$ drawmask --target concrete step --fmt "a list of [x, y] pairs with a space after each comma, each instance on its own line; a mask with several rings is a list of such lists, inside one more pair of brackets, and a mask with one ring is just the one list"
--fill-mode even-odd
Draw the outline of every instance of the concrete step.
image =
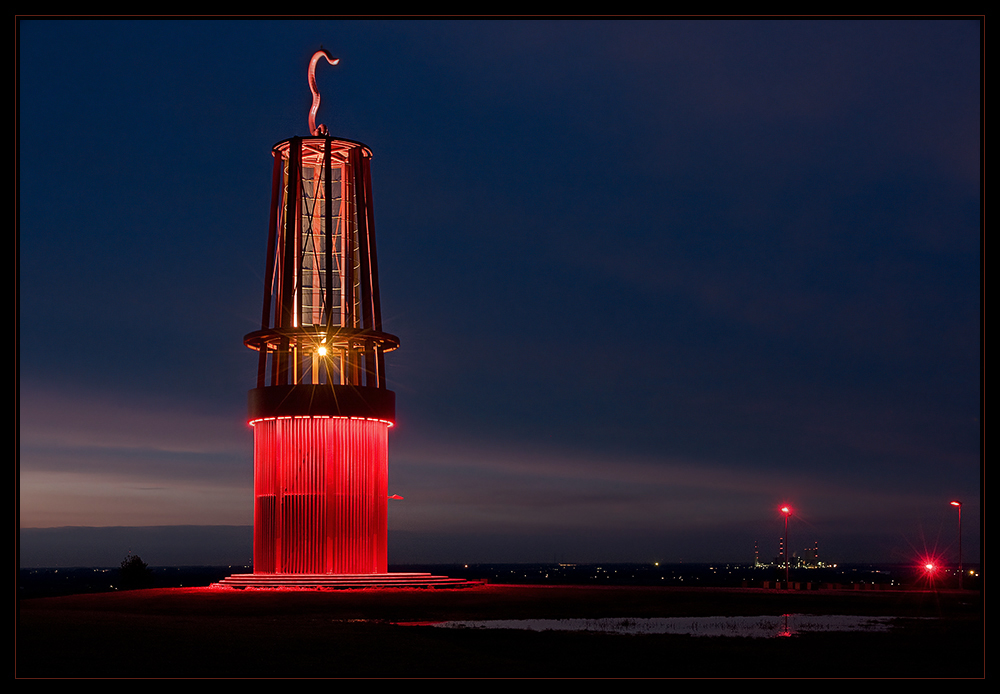
[[216, 587], [241, 589], [248, 588], [301, 588], [334, 589], [393, 587], [432, 588], [467, 588], [485, 585], [486, 580], [467, 580], [434, 575], [427, 573], [387, 573], [383, 574], [234, 574], [213, 585]]

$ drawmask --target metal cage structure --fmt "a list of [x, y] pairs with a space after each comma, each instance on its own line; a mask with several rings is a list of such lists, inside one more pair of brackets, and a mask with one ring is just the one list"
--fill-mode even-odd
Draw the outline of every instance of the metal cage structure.
[[254, 574], [383, 574], [387, 572], [388, 432], [395, 419], [395, 394], [386, 389], [384, 354], [400, 346], [398, 338], [382, 331], [370, 173], [371, 150], [362, 143], [332, 137], [313, 120], [319, 100], [313, 73], [320, 53], [313, 57], [309, 77], [315, 100], [310, 117], [311, 137], [294, 137], [275, 144], [261, 329], [244, 336], [244, 345], [259, 352], [256, 387], [249, 394], [249, 419], [254, 431]]

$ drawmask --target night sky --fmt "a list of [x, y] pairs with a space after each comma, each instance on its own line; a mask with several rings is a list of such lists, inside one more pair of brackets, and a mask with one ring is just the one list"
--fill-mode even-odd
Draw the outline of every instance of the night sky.
[[827, 561], [912, 561], [925, 550], [956, 555], [957, 515], [948, 501], [962, 499], [965, 561], [978, 561], [981, 481], [981, 24], [976, 20], [901, 21], [212, 21], [21, 20], [18, 27], [19, 526], [252, 525], [252, 433], [246, 422], [246, 392], [255, 385], [256, 357], [241, 340], [260, 325], [273, 143], [307, 133], [309, 57], [322, 45], [341, 61], [316, 69], [323, 102], [317, 119], [335, 135], [370, 145], [384, 325], [403, 345], [386, 359], [389, 386], [397, 395], [397, 424], [390, 434], [390, 494], [390, 563], [537, 561], [750, 561], [755, 540], [770, 559], [783, 530], [778, 504], [792, 504], [792, 550], [816, 543]]

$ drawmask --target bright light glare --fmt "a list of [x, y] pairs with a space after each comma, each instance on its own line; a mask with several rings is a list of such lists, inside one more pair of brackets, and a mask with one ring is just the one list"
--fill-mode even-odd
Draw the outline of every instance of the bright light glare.
[[326, 356], [327, 352], [327, 348], [324, 346], [320, 346], [317, 350], [317, 354], [320, 356]]

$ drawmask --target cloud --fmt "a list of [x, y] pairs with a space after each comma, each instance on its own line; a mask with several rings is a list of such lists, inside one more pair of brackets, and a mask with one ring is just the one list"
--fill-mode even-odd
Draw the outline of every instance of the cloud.
[[218, 525], [252, 524], [252, 485], [235, 480], [207, 484], [204, 480], [164, 479], [155, 483], [116, 473], [22, 470], [19, 481], [20, 527], [28, 528], [70, 526], [160, 525], [189, 524]]
[[85, 394], [23, 384], [21, 394], [19, 457], [19, 506], [21, 527], [50, 527], [64, 525], [144, 525], [190, 523], [211, 524], [243, 524], [252, 521], [252, 438], [245, 423], [191, 408], [176, 408], [167, 403], [151, 403], [134, 396], [116, 397], [108, 393]]
[[22, 448], [52, 448], [77, 450], [98, 449], [105, 451], [118, 450], [139, 450], [181, 454], [223, 454], [246, 448], [250, 439], [247, 425], [229, 416], [205, 411], [196, 403], [192, 406], [179, 406], [174, 403], [145, 400], [134, 392], [125, 395], [110, 393], [84, 393], [22, 383], [20, 394], [20, 410], [19, 433]]

